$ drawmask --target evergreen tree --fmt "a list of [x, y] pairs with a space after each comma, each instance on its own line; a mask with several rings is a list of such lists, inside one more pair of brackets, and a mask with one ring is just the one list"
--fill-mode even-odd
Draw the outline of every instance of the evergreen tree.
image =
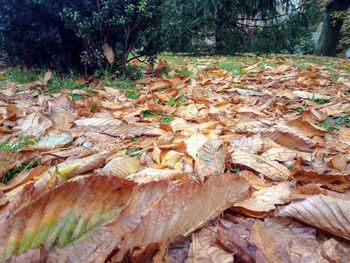
[[[242, 1], [244, 0], [188, 0], [185, 5], [182, 0], [172, 0], [173, 6], [179, 7], [178, 12], [173, 20], [179, 22], [174, 31], [178, 33], [171, 36], [171, 41], [170, 50], [177, 51], [182, 48], [193, 51], [198, 48], [203, 48], [203, 43], [207, 45], [209, 39], [215, 41], [214, 52], [221, 54], [234, 54], [240, 52], [280, 52], [285, 49], [291, 52], [296, 52], [300, 50], [311, 52], [313, 47], [309, 45], [312, 32], [319, 19], [320, 12], [317, 0], [298, 1], [274, 0]], [[209, 49], [204, 44], [204, 50]], [[186, 11], [181, 14], [181, 10]], [[184, 38], [184, 31], [186, 34]]]

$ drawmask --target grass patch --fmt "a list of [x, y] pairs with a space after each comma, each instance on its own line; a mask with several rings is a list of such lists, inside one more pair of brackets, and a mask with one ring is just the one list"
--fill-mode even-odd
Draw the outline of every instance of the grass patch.
[[103, 86], [111, 86], [119, 89], [123, 91], [128, 90], [132, 91], [137, 89], [137, 87], [133, 81], [128, 79], [122, 79], [124, 78], [119, 79], [115, 78], [111, 78], [107, 76], [102, 81]]
[[329, 100], [325, 99], [320, 99], [310, 98], [312, 99], [308, 99], [308, 100], [320, 105], [325, 104], [329, 102]]
[[222, 61], [218, 67], [219, 68], [223, 70], [229, 71], [230, 72], [234, 75], [238, 76], [242, 76], [241, 69], [240, 71], [242, 64], [238, 61], [238, 57], [227, 57], [227, 60], [223, 62]]
[[167, 124], [172, 122], [174, 119], [175, 118], [171, 115], [168, 116], [164, 118], [160, 119], [160, 122]]
[[40, 165], [40, 160], [34, 160], [30, 162], [22, 165], [23, 166], [17, 167], [9, 171], [6, 171], [0, 179], [0, 183], [6, 184], [8, 182], [20, 173], [27, 170], [34, 168]]
[[16, 82], [20, 84], [23, 84], [31, 82], [36, 81], [39, 79], [38, 75], [43, 75], [42, 73], [38, 74], [38, 72], [34, 72], [34, 71], [23, 68], [19, 67], [20, 66], [12, 68], [8, 68], [3, 72], [4, 76], [1, 82], [0, 83], [3, 82], [7, 81]]
[[175, 76], [184, 76], [192, 74], [193, 73], [186, 68], [183, 69], [178, 71], [177, 72]]
[[49, 81], [46, 90], [45, 88], [45, 93], [58, 93], [63, 89], [73, 90], [78, 89], [84, 89], [86, 85], [82, 85], [77, 82], [77, 77], [70, 75], [72, 76], [60, 76], [54, 73], [52, 77]]
[[347, 116], [338, 117], [334, 117], [328, 118], [325, 120], [319, 123], [319, 126], [331, 132], [335, 131], [333, 130], [338, 130], [342, 127], [345, 126], [350, 127], [350, 115], [345, 115]]
[[20, 135], [19, 136], [14, 142], [10, 142], [9, 139], [5, 140], [5, 141], [0, 143], [0, 149], [1, 151], [10, 152], [14, 152], [18, 151], [27, 145], [32, 145], [39, 141], [40, 139], [40, 138], [38, 139], [26, 136]]
[[128, 89], [126, 96], [128, 99], [138, 99], [139, 97], [134, 90], [130, 91]]
[[160, 117], [160, 122], [165, 123], [167, 124], [172, 122], [174, 119], [175, 118], [171, 115], [168, 116], [164, 115], [161, 113], [157, 111], [156, 111], [147, 110], [142, 112], [144, 118], [148, 118], [156, 114]]
[[171, 97], [173, 98], [170, 98], [168, 102], [167, 101], [166, 105], [174, 107], [179, 107], [179, 102], [175, 99], [177, 98]]
[[159, 116], [163, 116], [161, 115], [163, 114], [157, 111], [146, 110], [142, 112], [144, 118], [148, 118], [156, 114]]

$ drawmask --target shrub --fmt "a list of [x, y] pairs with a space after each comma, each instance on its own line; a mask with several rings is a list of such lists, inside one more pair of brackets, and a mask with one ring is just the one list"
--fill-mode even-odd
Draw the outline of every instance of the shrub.
[[[110, 63], [109, 69], [119, 69], [124, 72], [126, 68], [126, 63], [133, 57], [147, 56], [147, 60], [151, 60], [163, 49], [165, 37], [164, 13], [163, 0], [78, 0], [74, 1], [64, 0], [60, 1], [48, 0], [0, 0], [0, 41], [2, 49], [6, 52], [8, 61], [14, 64], [22, 63], [29, 66], [43, 66], [68, 69], [70, 67], [92, 71], [96, 69], [105, 70]], [[115, 54], [107, 60], [106, 50]]]
[[53, 67], [58, 68], [75, 66], [79, 66], [79, 55], [83, 47], [82, 41], [75, 36], [74, 32], [66, 29], [58, 14], [63, 7], [63, 1], [46, 0], [0, 0], [0, 44], [1, 48], [6, 54], [5, 58], [10, 65], [22, 64], [28, 66]]

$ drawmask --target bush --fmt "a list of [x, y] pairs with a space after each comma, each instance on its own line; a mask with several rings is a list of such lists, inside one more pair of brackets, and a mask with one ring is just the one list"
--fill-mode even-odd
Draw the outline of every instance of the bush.
[[[131, 54], [136, 57], [147, 56], [148, 61], [153, 59], [163, 48], [165, 39], [164, 8], [161, 0], [129, 0], [123, 1], [117, 0], [78, 0], [74, 1], [64, 0], [60, 1], [48, 0], [0, 0], [0, 41], [2, 49], [6, 52], [8, 61], [13, 64], [21, 63], [30, 66], [35, 66], [65, 69], [73, 68], [89, 70], [91, 72], [96, 69], [105, 70], [110, 63], [109, 69], [125, 71], [127, 62], [132, 59]], [[109, 59], [109, 64], [106, 56], [106, 51], [114, 53], [114, 60]]]
[[5, 53], [5, 58], [10, 65], [22, 64], [27, 66], [50, 67], [65, 67], [78, 66], [80, 63], [79, 55], [83, 47], [82, 41], [75, 36], [74, 32], [65, 29], [64, 25], [59, 16], [59, 12], [63, 7], [63, 1], [45, 0], [0, 0], [0, 42], [1, 48]]

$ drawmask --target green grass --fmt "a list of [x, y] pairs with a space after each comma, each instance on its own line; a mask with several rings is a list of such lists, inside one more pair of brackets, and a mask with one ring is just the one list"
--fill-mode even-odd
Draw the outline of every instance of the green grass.
[[84, 89], [85, 87], [85, 85], [80, 85], [77, 81], [78, 78], [77, 77], [67, 76], [60, 76], [56, 74], [53, 74], [52, 78], [49, 80], [46, 91], [44, 92], [51, 93], [58, 93], [63, 89], [73, 90], [78, 89]]
[[10, 152], [14, 152], [18, 151], [27, 145], [32, 145], [39, 141], [40, 139], [30, 137], [21, 135], [19, 135], [19, 136], [14, 142], [10, 142], [9, 139], [5, 140], [5, 141], [0, 143], [0, 150], [3, 151]]
[[335, 117], [331, 117], [319, 123], [319, 127], [320, 126], [331, 132], [335, 131], [333, 130], [338, 130], [342, 127], [345, 126], [350, 127], [350, 115], [345, 115], [347, 116]]
[[161, 115], [163, 114], [157, 111], [146, 110], [142, 112], [144, 118], [148, 118], [156, 114], [159, 116], [163, 116]]
[[27, 170], [34, 168], [40, 165], [40, 160], [34, 160], [21, 166], [5, 172], [0, 179], [0, 183], [6, 184], [8, 182], [20, 173]]
[[312, 98], [307, 100], [314, 102], [315, 102], [315, 103], [320, 105], [325, 104], [329, 102], [329, 100], [325, 99], [318, 99]]
[[192, 74], [193, 73], [186, 68], [183, 69], [179, 70], [178, 70], [175, 75], [176, 76], [184, 76]]
[[172, 122], [174, 119], [175, 118], [171, 115], [168, 116], [164, 118], [160, 119], [160, 122], [167, 124]]
[[128, 89], [126, 96], [128, 99], [138, 99], [139, 97], [135, 91], [134, 90], [130, 91]]
[[177, 98], [171, 97], [173, 98], [170, 98], [168, 102], [167, 101], [166, 105], [174, 107], [179, 107], [179, 102], [175, 99]]
[[121, 79], [111, 78], [107, 76], [102, 82], [103, 86], [108, 86], [117, 88], [123, 91], [128, 90], [132, 91], [137, 89], [137, 87], [133, 81], [131, 80], [120, 78]]
[[222, 63], [217, 67], [223, 70], [229, 71], [230, 72], [234, 75], [237, 76], [241, 76], [242, 74], [240, 70], [242, 64], [238, 62], [226, 62]]
[[40, 73], [25, 69], [21, 69], [21, 67], [17, 67], [13, 68], [8, 68], [3, 72], [4, 76], [3, 80], [0, 82], [5, 82], [7, 81], [16, 82], [20, 84], [23, 84], [31, 82], [36, 81], [39, 79], [39, 75], [41, 75], [44, 73], [40, 72]]
[[175, 118], [171, 115], [168, 116], [164, 115], [160, 112], [156, 111], [147, 110], [142, 112], [144, 118], [148, 118], [156, 114], [160, 117], [160, 122], [165, 123], [167, 124], [172, 122], [174, 119]]

